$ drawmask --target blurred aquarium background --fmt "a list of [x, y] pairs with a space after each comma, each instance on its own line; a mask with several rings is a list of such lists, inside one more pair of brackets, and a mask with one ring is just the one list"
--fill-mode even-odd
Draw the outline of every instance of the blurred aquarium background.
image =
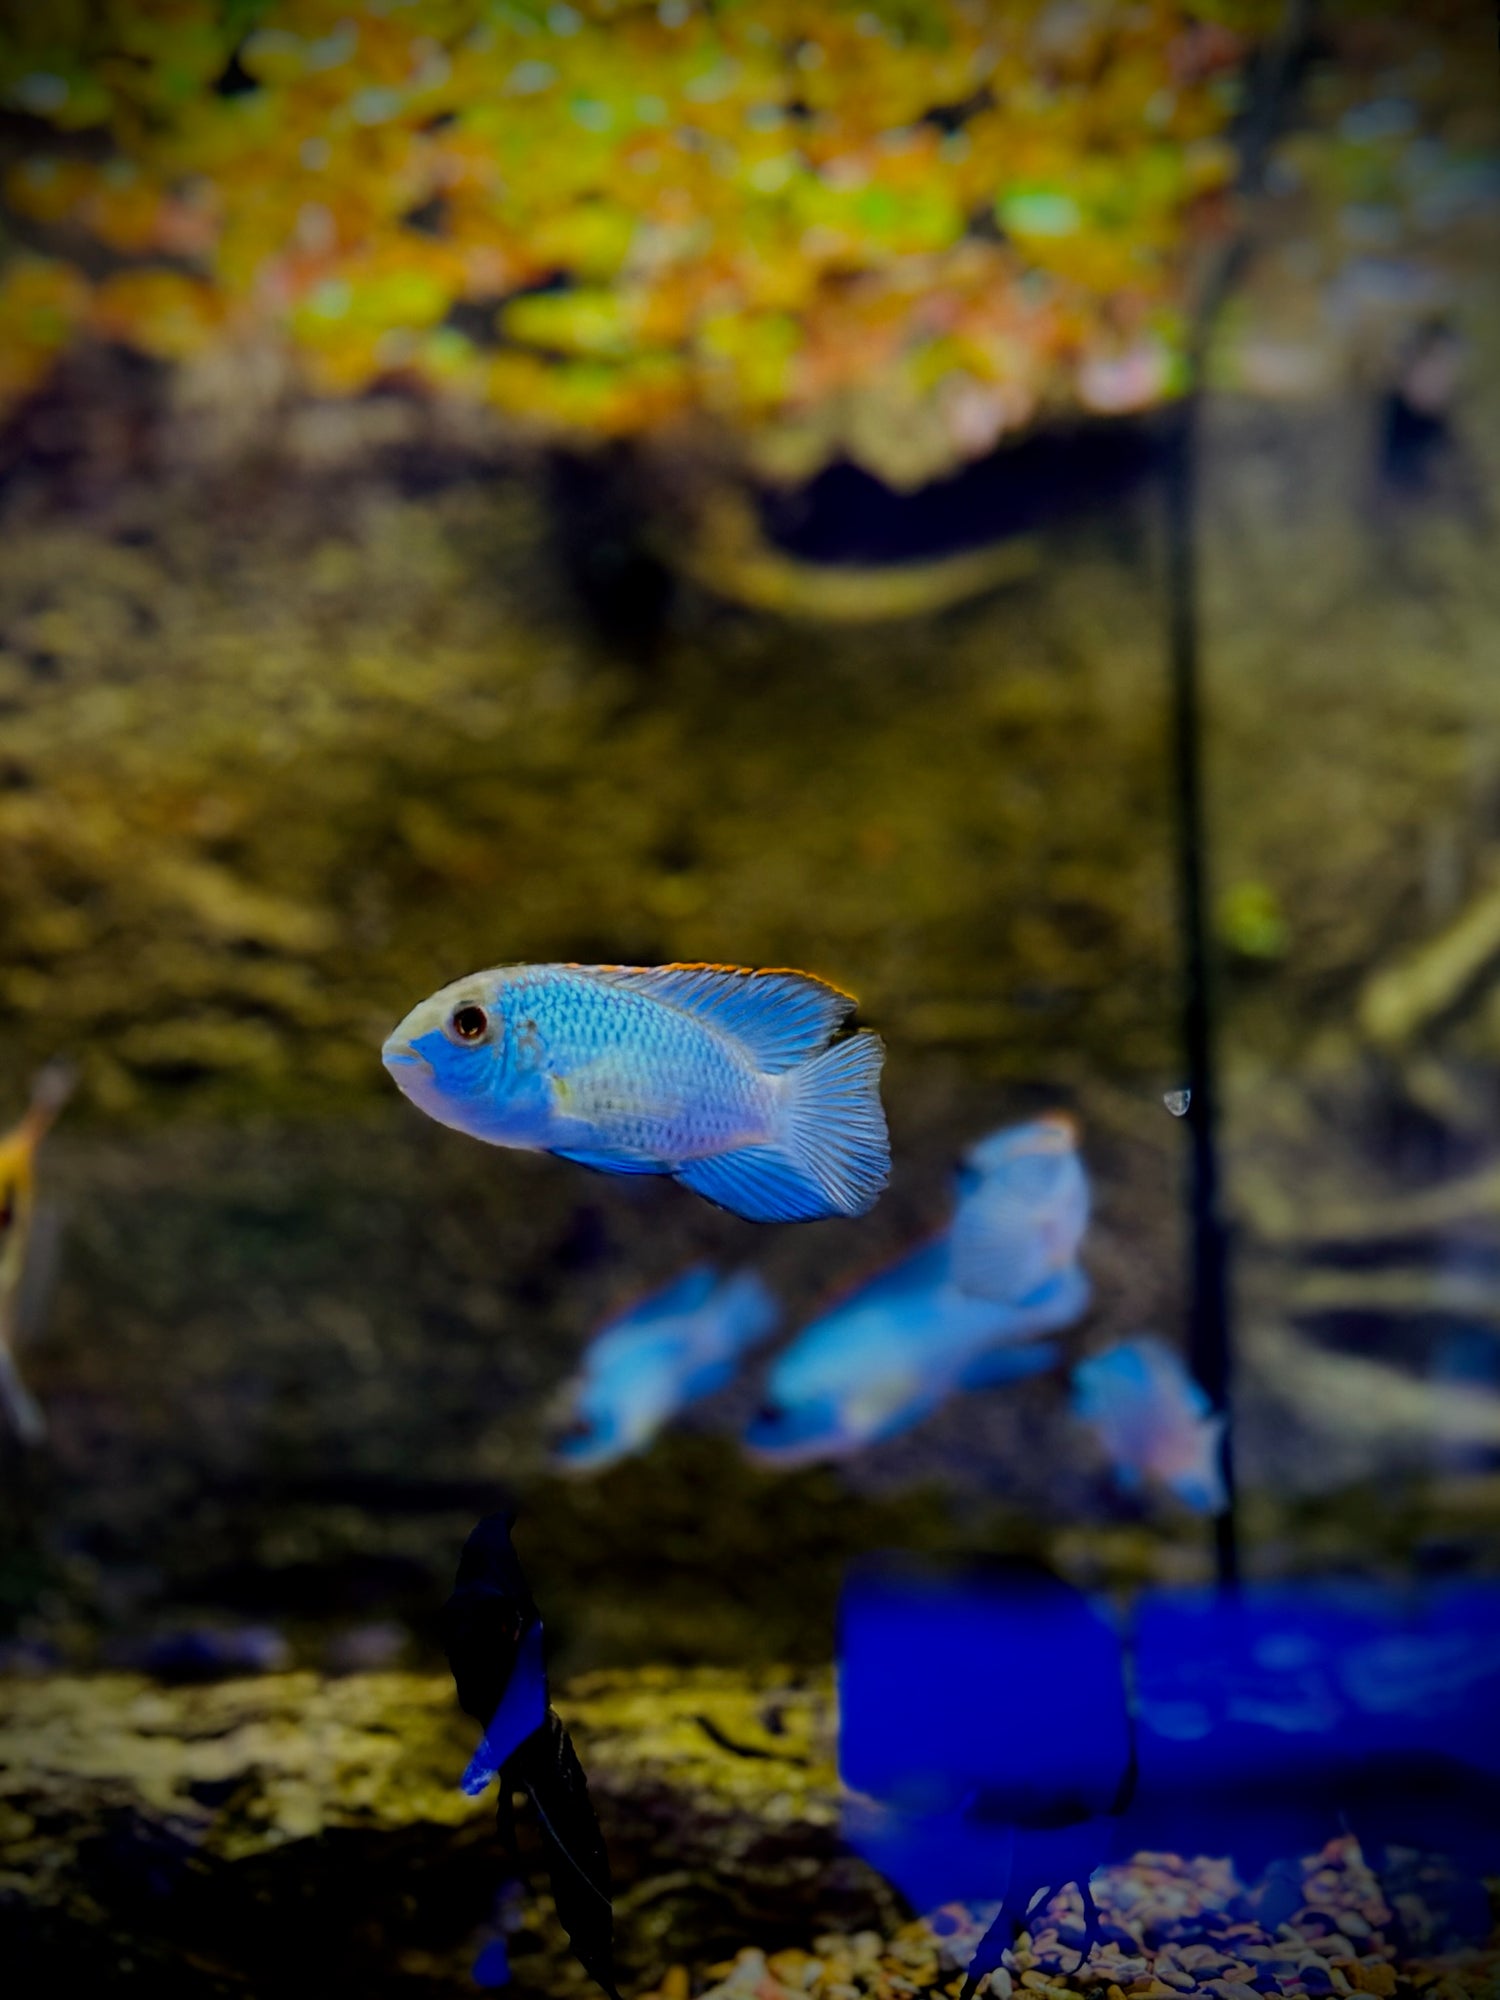
[[[614, 1864], [616, 1954], [627, 1993], [844, 1999], [953, 1992], [988, 1918], [957, 1902], [940, 1921], [840, 1837], [832, 1673], [840, 1585], [871, 1554], [1023, 1560], [1106, 1602], [1214, 1578], [1213, 1527], [1162, 1479], [1129, 1482], [1079, 1410], [1072, 1370], [1146, 1334], [1182, 1357], [1201, 1344], [1184, 1008], [1196, 942], [1209, 966], [1242, 1572], [1251, 1583], [1480, 1584], [1500, 1571], [1500, 93], [1493, 11], [1477, 1], [1324, 0], [318, 0], [6, 0], [0, 26], [0, 1124], [58, 1059], [75, 1072], [21, 1221], [4, 1331], [40, 1421], [0, 1434], [0, 1936], [28, 1995], [69, 1974], [106, 1993], [460, 1995], [503, 1937], [518, 1992], [586, 1990], [534, 1880], [502, 1897], [489, 1806], [454, 1789], [472, 1744], [443, 1664], [438, 1615], [473, 1523], [505, 1503], [546, 1626], [552, 1687], [588, 1771]], [[548, 960], [801, 966], [848, 989], [885, 1042], [892, 1185], [866, 1218], [757, 1228], [674, 1187], [482, 1146], [418, 1116], [380, 1069], [380, 1042], [417, 999], [478, 966]], [[837, 1300], [947, 1223], [959, 1159], [989, 1134], [1038, 1119], [1074, 1137], [1090, 1193], [1081, 1303], [1034, 1372], [936, 1391], [906, 1426], [786, 1465], [747, 1452], [779, 1353]], [[1022, 1947], [990, 1991], [1490, 1993], [1472, 1900], [1371, 1875], [1349, 1838], [1309, 1863], [1285, 1914], [1322, 1908], [1340, 1952], [1159, 1960], [1184, 1910], [1273, 1939], [1205, 1844], [1139, 1867], [1091, 1968]], [[591, 1470], [560, 1453], [590, 1340], [636, 1302], [699, 1265], [753, 1270], [781, 1307], [780, 1328], [615, 1462]], [[1203, 937], [1184, 925], [1183, 742], [1175, 732], [1171, 636], [1184, 611], [1167, 499], [1192, 402]]]

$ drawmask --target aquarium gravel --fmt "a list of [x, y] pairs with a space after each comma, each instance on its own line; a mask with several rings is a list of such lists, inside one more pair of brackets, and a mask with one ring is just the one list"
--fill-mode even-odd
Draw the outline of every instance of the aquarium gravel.
[[[1423, 1912], [1404, 1896], [1393, 1909], [1354, 1837], [1343, 1835], [1299, 1863], [1301, 1905], [1288, 1921], [1268, 1925], [1256, 1913], [1269, 1885], [1245, 1886], [1226, 1860], [1146, 1852], [1096, 1873], [1092, 1889], [1101, 1914], [1101, 1941], [1081, 1967], [1083, 1905], [1075, 1887], [1046, 1904], [1037, 1929], [1022, 1933], [1004, 1966], [979, 1987], [1003, 2000], [1015, 1993], [1103, 1993], [1105, 2000], [1168, 2000], [1177, 1994], [1213, 1994], [1221, 2000], [1251, 2000], [1252, 1995], [1371, 1993], [1389, 1999], [1419, 1993], [1441, 2000], [1496, 1993], [1500, 1953], [1495, 1947], [1402, 1961], [1394, 1935], [1420, 1923]], [[963, 1970], [993, 1917], [995, 1907], [950, 1904], [884, 1938], [874, 1931], [819, 1936], [812, 1951], [742, 1949], [731, 1963], [712, 1968], [713, 1981], [699, 2000], [856, 2000], [857, 1995], [892, 2000], [926, 1989], [958, 1994]], [[689, 2000], [686, 1970], [677, 1966], [662, 1982], [655, 2000]]]

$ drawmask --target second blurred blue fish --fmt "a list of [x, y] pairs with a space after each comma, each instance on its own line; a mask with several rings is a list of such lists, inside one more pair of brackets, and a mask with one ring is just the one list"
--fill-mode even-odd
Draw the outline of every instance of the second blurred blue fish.
[[1164, 1487], [1195, 1512], [1215, 1515], [1227, 1504], [1221, 1460], [1224, 1417], [1213, 1412], [1208, 1396], [1175, 1353], [1154, 1336], [1142, 1335], [1079, 1363], [1072, 1373], [1074, 1413], [1093, 1428], [1110, 1459], [1118, 1484], [1133, 1493], [1148, 1479]]
[[557, 1446], [558, 1462], [574, 1470], [597, 1470], [644, 1448], [664, 1425], [684, 1407], [726, 1386], [743, 1351], [773, 1330], [781, 1314], [776, 1300], [755, 1273], [745, 1270], [721, 1282], [713, 1265], [698, 1265], [606, 1325], [587, 1350], [573, 1401], [573, 1421]]
[[967, 1151], [960, 1169], [958, 1205], [952, 1226], [953, 1276], [960, 1288], [982, 1298], [1021, 1302], [1068, 1270], [1076, 1260], [1090, 1217], [1090, 1188], [1077, 1147], [1077, 1126], [1065, 1113], [1054, 1113], [996, 1132]]
[[784, 1466], [841, 1457], [913, 1427], [959, 1389], [993, 1385], [1042, 1371], [1057, 1362], [1055, 1346], [1026, 1344], [1079, 1318], [1090, 1300], [1089, 1282], [1075, 1263], [1018, 1304], [976, 1298], [953, 1283], [951, 1238], [945, 1232], [864, 1284], [800, 1334], [769, 1371], [767, 1401], [746, 1434], [746, 1449], [757, 1461]]

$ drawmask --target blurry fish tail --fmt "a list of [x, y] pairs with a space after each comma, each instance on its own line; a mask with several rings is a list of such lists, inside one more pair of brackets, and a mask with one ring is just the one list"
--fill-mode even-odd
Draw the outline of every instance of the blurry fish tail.
[[39, 1446], [45, 1439], [47, 1432], [46, 1420], [40, 1407], [23, 1382], [8, 1347], [0, 1342], [0, 1406], [11, 1429], [22, 1444], [31, 1447]]
[[758, 1274], [751, 1270], [743, 1270], [728, 1279], [719, 1291], [719, 1344], [727, 1356], [737, 1356], [771, 1333], [782, 1317], [780, 1304]]

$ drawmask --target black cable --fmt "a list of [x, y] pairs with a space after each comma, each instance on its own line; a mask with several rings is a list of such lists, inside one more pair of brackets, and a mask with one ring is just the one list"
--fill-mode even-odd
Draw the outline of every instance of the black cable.
[[[1189, 336], [1187, 389], [1170, 418], [1163, 465], [1168, 665], [1171, 693], [1172, 763], [1176, 811], [1178, 888], [1183, 945], [1183, 1038], [1189, 1100], [1184, 1115], [1190, 1142], [1189, 1221], [1190, 1234], [1189, 1355], [1192, 1371], [1217, 1410], [1224, 1413], [1223, 1468], [1226, 1504], [1214, 1523], [1217, 1582], [1225, 1590], [1238, 1586], [1240, 1563], [1231, 1409], [1233, 1354], [1228, 1234], [1223, 1212], [1218, 1134], [1218, 1099], [1202, 774], [1203, 718], [1196, 520], [1203, 367], [1218, 316], [1242, 269], [1251, 237], [1242, 227], [1210, 264], [1201, 286]], [[1259, 192], [1294, 74], [1311, 30], [1311, 0], [1289, 0], [1279, 30], [1262, 55], [1240, 131], [1239, 199], [1246, 204]]]

